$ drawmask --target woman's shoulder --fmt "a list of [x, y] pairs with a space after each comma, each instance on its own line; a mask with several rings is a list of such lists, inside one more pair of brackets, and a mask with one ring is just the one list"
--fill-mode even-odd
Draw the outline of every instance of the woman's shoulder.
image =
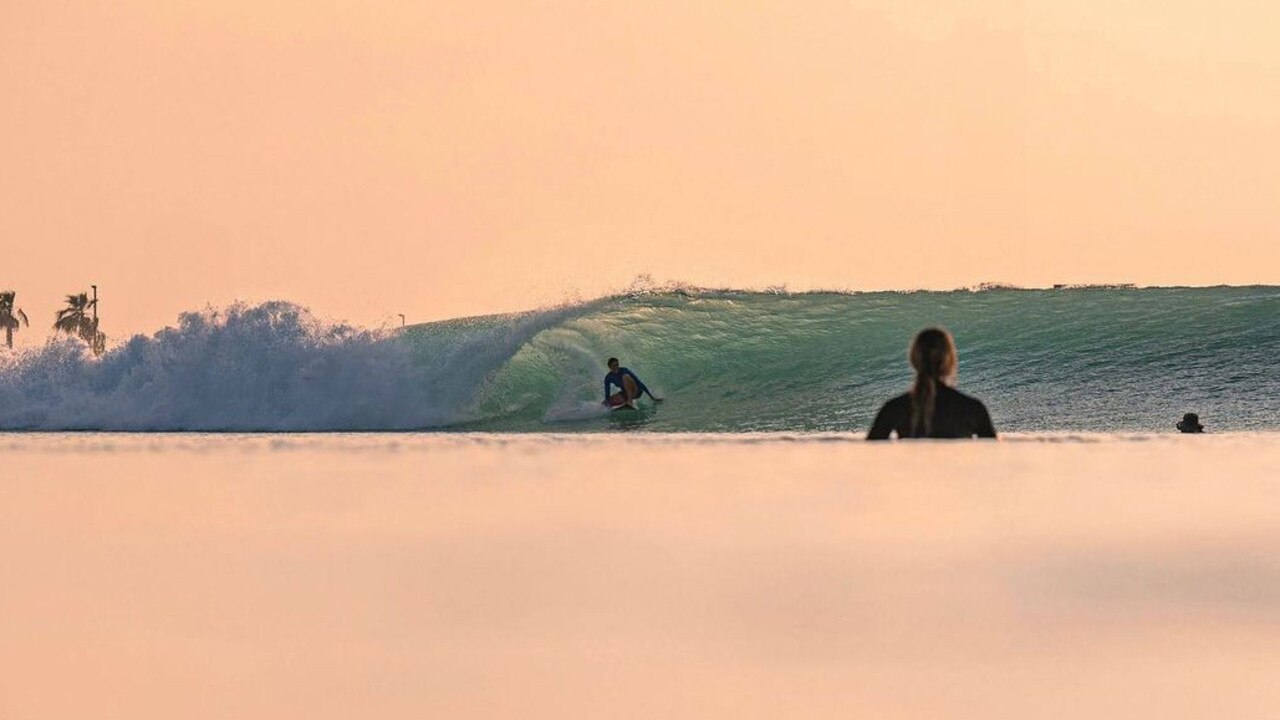
[[985, 409], [984, 403], [977, 398], [949, 386], [942, 385], [940, 388], [940, 393], [950, 395], [953, 401], [962, 404]]
[[909, 394], [903, 394], [890, 399], [883, 404], [877, 414], [867, 437], [871, 440], [880, 440], [887, 439], [896, 431], [901, 435], [904, 431], [905, 425], [910, 415]]
[[910, 405], [910, 393], [903, 393], [887, 400], [882, 406], [882, 410], [891, 410], [901, 408], [908, 408]]

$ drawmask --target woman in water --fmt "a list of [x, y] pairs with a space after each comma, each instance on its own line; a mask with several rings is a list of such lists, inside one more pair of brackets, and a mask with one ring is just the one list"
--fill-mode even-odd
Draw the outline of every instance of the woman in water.
[[983, 403], [954, 389], [958, 362], [956, 349], [951, 334], [940, 328], [929, 328], [919, 332], [913, 340], [909, 354], [910, 363], [916, 373], [915, 381], [909, 391], [886, 402], [877, 415], [866, 439], [873, 440], [888, 439], [894, 431], [899, 438], [995, 438], [996, 434], [989, 414]]

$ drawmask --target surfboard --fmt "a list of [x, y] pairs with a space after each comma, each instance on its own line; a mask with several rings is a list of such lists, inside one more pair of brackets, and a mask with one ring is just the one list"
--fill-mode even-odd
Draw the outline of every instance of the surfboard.
[[626, 404], [620, 394], [616, 394], [609, 398], [609, 405], [611, 410], [628, 409], [636, 409], [633, 402], [630, 406]]

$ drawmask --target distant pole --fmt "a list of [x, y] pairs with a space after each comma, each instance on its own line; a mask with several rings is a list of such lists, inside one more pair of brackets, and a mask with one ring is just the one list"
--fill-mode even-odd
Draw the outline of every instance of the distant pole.
[[90, 345], [95, 356], [100, 356], [104, 350], [105, 343], [100, 340], [101, 334], [98, 329], [99, 328], [98, 311], [98, 298], [97, 285], [91, 285], [93, 296], [93, 334]]
[[401, 320], [401, 328], [405, 327], [406, 322], [405, 319], [405, 315], [402, 313], [400, 313], [399, 316]]

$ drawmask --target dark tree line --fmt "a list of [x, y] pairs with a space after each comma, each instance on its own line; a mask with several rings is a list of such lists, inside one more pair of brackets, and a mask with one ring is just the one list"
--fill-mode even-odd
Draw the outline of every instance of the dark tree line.
[[[56, 312], [53, 329], [80, 339], [86, 343], [97, 356], [105, 352], [106, 336], [99, 329], [97, 285], [92, 287], [92, 297], [86, 292], [66, 296], [66, 307]], [[29, 319], [23, 310], [16, 307], [16, 292], [11, 290], [0, 291], [0, 328], [4, 328], [6, 347], [13, 348], [13, 333], [23, 327], [29, 327]]]

